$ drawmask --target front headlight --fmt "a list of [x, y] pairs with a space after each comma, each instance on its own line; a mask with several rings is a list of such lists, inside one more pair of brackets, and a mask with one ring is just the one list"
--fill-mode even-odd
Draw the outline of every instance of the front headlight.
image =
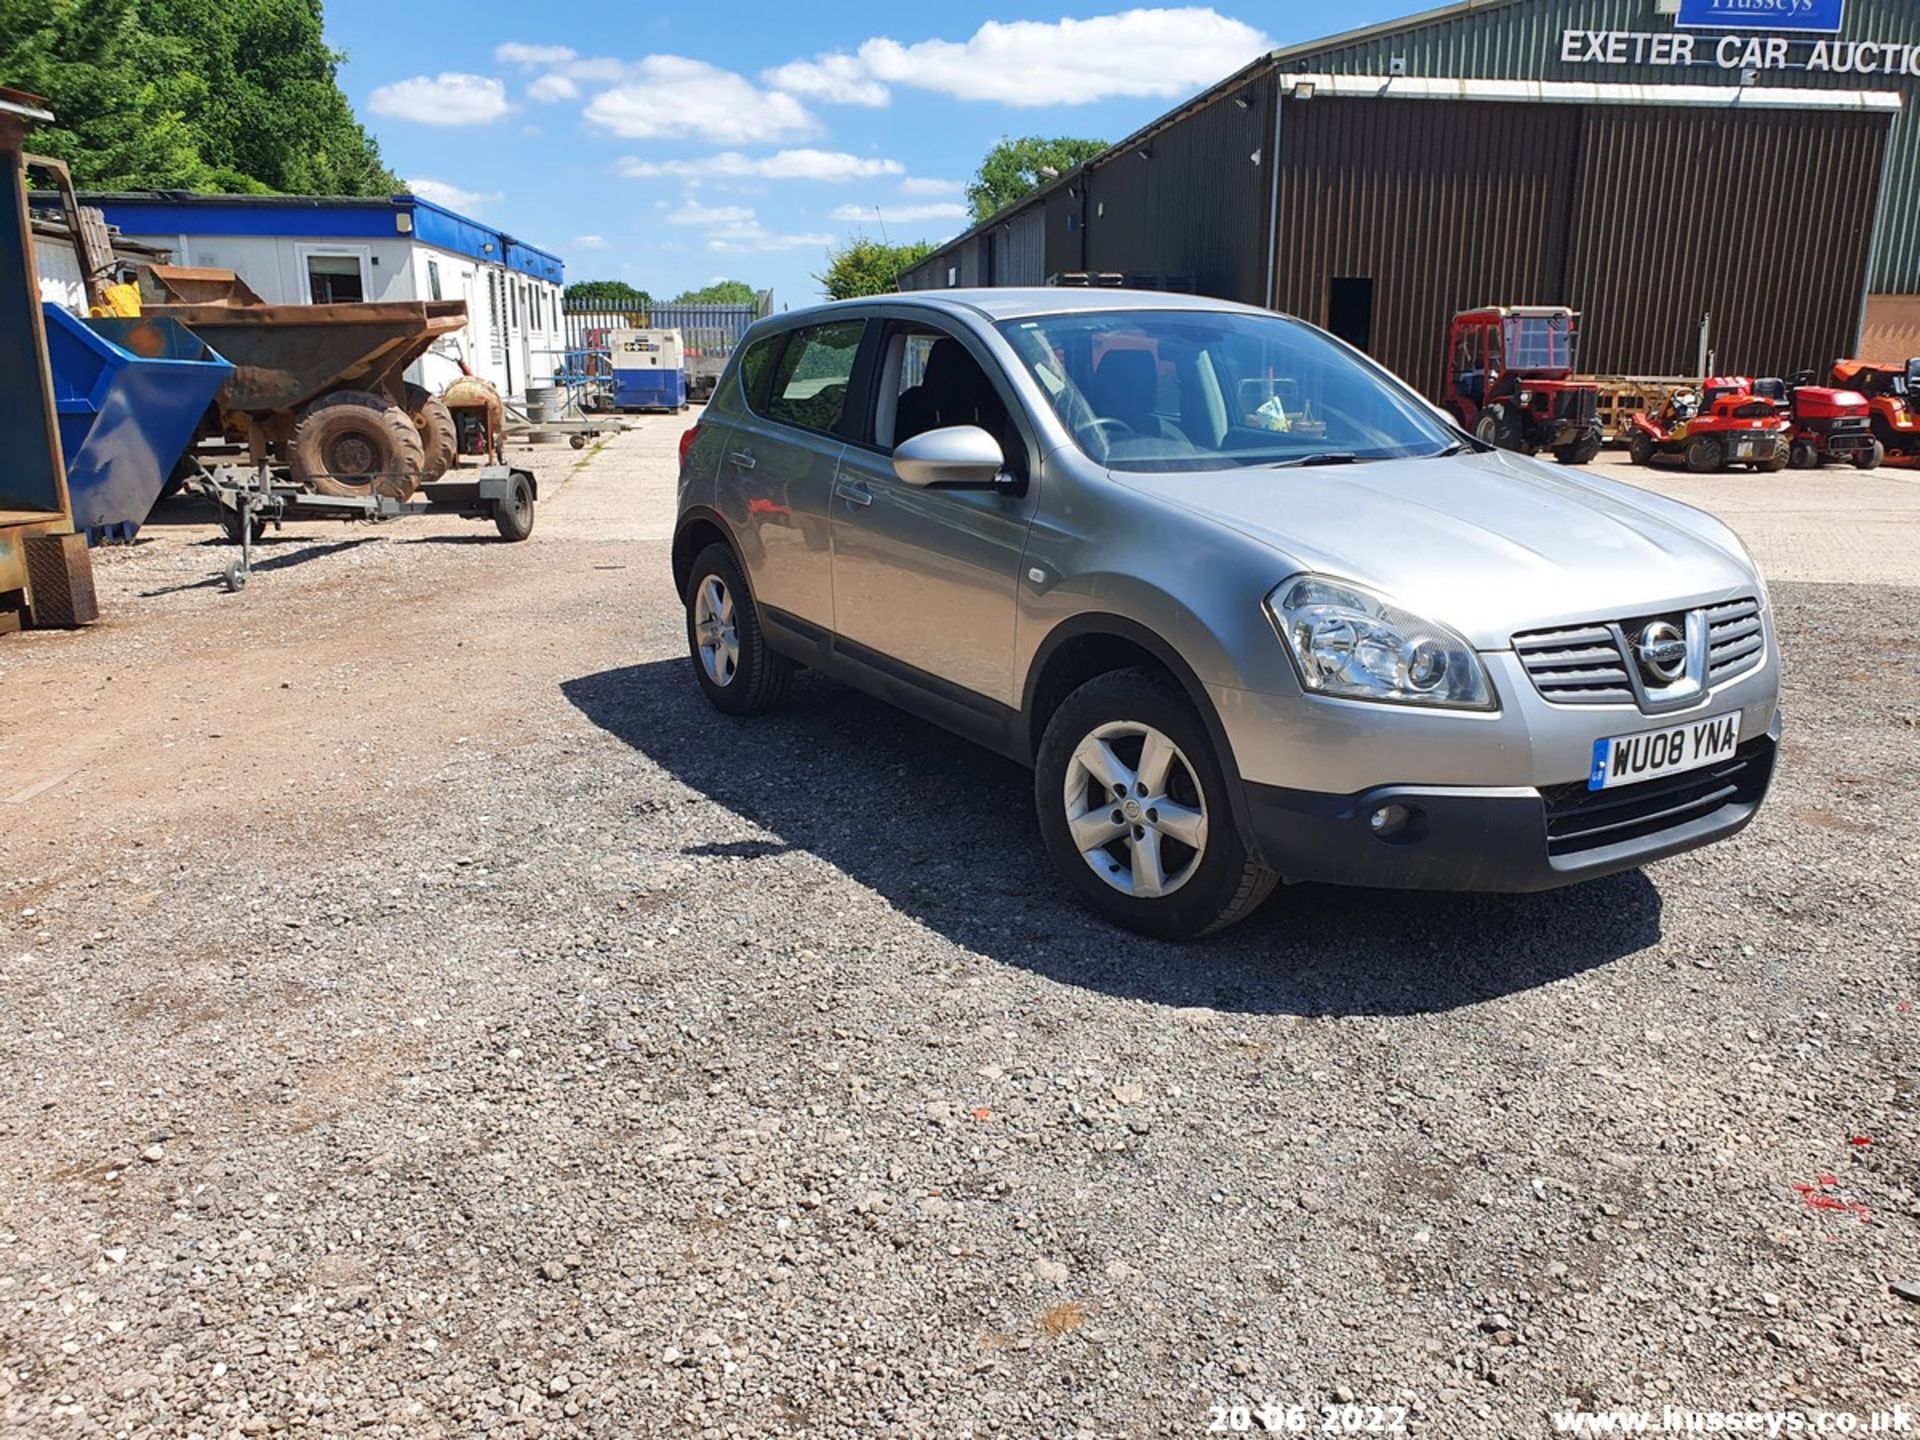
[[1485, 710], [1495, 709], [1495, 698], [1483, 664], [1466, 641], [1447, 628], [1416, 617], [1358, 586], [1325, 577], [1302, 575], [1283, 582], [1265, 601], [1271, 619], [1286, 643], [1304, 687], [1312, 693], [1356, 699], [1436, 707]]

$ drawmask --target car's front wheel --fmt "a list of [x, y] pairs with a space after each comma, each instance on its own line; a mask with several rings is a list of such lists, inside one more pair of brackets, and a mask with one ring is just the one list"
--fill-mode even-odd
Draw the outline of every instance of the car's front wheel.
[[1227, 783], [1202, 719], [1184, 692], [1162, 673], [1136, 668], [1102, 674], [1073, 691], [1051, 717], [1037, 755], [1035, 789], [1040, 826], [1050, 854], [1070, 884], [1097, 913], [1126, 928], [1164, 939], [1191, 939], [1222, 928], [1252, 912], [1270, 893], [1277, 879], [1250, 855], [1232, 816]]
[[685, 596], [689, 645], [696, 677], [711, 704], [729, 714], [748, 715], [774, 708], [784, 697], [792, 669], [791, 662], [769, 649], [744, 574], [729, 547], [715, 542], [701, 551], [691, 569]]

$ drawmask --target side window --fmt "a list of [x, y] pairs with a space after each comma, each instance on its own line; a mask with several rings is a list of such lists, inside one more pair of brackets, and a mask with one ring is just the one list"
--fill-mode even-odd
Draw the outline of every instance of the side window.
[[427, 270], [430, 300], [439, 301], [443, 298], [440, 273], [437, 260], [429, 258], [427, 262]]
[[767, 381], [775, 358], [785, 337], [781, 335], [774, 335], [760, 340], [751, 345], [742, 356], [739, 375], [743, 397], [749, 409], [757, 411], [764, 409]]
[[770, 419], [817, 431], [834, 432], [840, 423], [866, 322], [856, 320], [804, 328], [792, 333], [775, 373], [765, 412]]
[[1009, 447], [1014, 436], [1005, 405], [981, 366], [956, 338], [931, 330], [908, 330], [894, 334], [882, 369], [874, 434], [881, 448], [889, 448], [925, 431], [957, 425], [978, 425]]

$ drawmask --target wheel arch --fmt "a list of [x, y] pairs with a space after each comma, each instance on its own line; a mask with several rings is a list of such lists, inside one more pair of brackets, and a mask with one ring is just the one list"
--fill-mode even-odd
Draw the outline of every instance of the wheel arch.
[[1073, 616], [1053, 628], [1039, 646], [1028, 669], [1020, 713], [1025, 761], [1033, 764], [1050, 717], [1072, 691], [1098, 675], [1143, 664], [1161, 670], [1178, 683], [1199, 714], [1226, 779], [1234, 819], [1243, 836], [1250, 835], [1250, 819], [1237, 762], [1223, 722], [1197, 673], [1170, 642], [1144, 624], [1120, 615], [1092, 612]]
[[710, 543], [720, 543], [728, 546], [745, 571], [745, 561], [732, 530], [718, 513], [704, 506], [691, 508], [681, 516], [677, 524], [671, 547], [671, 565], [676, 594], [684, 597], [692, 565], [699, 554]]

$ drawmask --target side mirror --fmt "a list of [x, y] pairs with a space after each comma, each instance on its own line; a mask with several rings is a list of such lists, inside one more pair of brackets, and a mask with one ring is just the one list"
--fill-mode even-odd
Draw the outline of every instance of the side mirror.
[[999, 442], [985, 430], [972, 424], [929, 430], [901, 442], [893, 451], [893, 468], [898, 478], [908, 485], [925, 488], [999, 489], [1004, 483], [1005, 458]]

